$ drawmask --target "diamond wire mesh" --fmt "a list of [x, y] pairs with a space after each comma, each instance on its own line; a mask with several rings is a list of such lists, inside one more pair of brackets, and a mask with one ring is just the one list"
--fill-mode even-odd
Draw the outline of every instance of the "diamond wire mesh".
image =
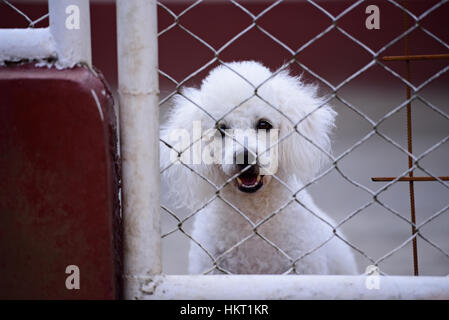
[[[379, 126], [390, 117], [404, 109], [408, 103], [419, 101], [448, 121], [449, 115], [420, 95], [424, 88], [449, 70], [449, 64], [416, 87], [412, 83], [382, 62], [381, 55], [389, 48], [406, 37], [417, 28], [449, 50], [449, 45], [420, 24], [421, 20], [437, 10], [449, 0], [440, 1], [417, 16], [400, 4], [392, 0], [386, 0], [409, 16], [414, 22], [409, 28], [375, 52], [337, 24], [340, 19], [366, 1], [360, 0], [349, 5], [339, 14], [334, 16], [314, 0], [307, 1], [330, 19], [330, 25], [295, 51], [257, 23], [262, 17], [283, 1], [275, 1], [255, 16], [244, 5], [234, 0], [230, 0], [229, 4], [234, 6], [250, 17], [253, 23], [238, 33], [218, 49], [216, 49], [182, 24], [181, 17], [204, 1], [198, 0], [189, 6], [177, 15], [163, 2], [158, 2], [158, 6], [167, 12], [173, 19], [173, 23], [159, 32], [159, 38], [174, 28], [180, 28], [212, 52], [214, 57], [179, 82], [161, 69], [159, 73], [177, 87], [159, 102], [161, 106], [176, 95], [180, 95], [194, 104], [217, 123], [228, 114], [236, 110], [246, 101], [255, 96], [264, 101], [294, 125], [295, 131], [279, 138], [276, 144], [269, 147], [271, 148], [281, 143], [292, 134], [298, 134], [326, 155], [333, 165], [297, 190], [293, 190], [277, 176], [272, 176], [293, 195], [291, 199], [256, 224], [243, 212], [220, 195], [220, 191], [241, 173], [249, 169], [249, 166], [231, 177], [222, 185], [216, 185], [206, 177], [187, 164], [181, 161], [181, 154], [202, 138], [194, 141], [185, 149], [177, 150], [178, 160], [161, 170], [161, 174], [177, 162], [196, 174], [215, 189], [215, 194], [201, 206], [183, 218], [179, 218], [175, 212], [164, 205], [160, 207], [177, 222], [177, 227], [163, 234], [163, 238], [179, 231], [203, 250], [210, 259], [210, 269], [204, 271], [204, 275], [216, 270], [229, 275], [229, 271], [220, 266], [220, 262], [229, 254], [251, 238], [258, 237], [276, 250], [283, 256], [288, 259], [291, 266], [285, 273], [294, 272], [296, 263], [319, 249], [336, 236], [372, 263], [377, 266], [418, 237], [449, 258], [449, 253], [420, 232], [423, 227], [449, 210], [449, 204], [442, 208], [420, 223], [415, 224], [417, 232], [378, 259], [374, 259], [356, 245], [338, 234], [338, 229], [366, 209], [374, 204], [380, 205], [390, 213], [411, 226], [414, 225], [410, 219], [380, 200], [379, 196], [415, 169], [419, 169], [437, 181], [442, 186], [449, 189], [449, 184], [419, 164], [422, 160], [449, 140], [449, 135], [443, 138], [425, 151], [418, 155], [411, 154], [397, 142], [379, 130]], [[322, 104], [297, 122], [257, 94], [257, 89], [283, 70], [295, 64], [329, 87], [332, 92]], [[336, 99], [357, 114], [371, 126], [372, 130], [337, 157], [330, 154], [308, 137], [298, 130], [298, 125], [313, 113], [332, 99]], [[339, 167], [339, 162], [375, 134], [398, 150], [413, 159], [413, 166], [396, 176], [394, 180], [374, 191], [352, 179]], [[290, 256], [269, 239], [258, 232], [258, 228], [270, 220], [292, 202], [296, 202], [310, 213], [332, 228], [333, 232], [332, 236], [311, 250], [297, 257]], [[220, 54], [237, 40], [252, 29], [257, 29], [290, 53], [291, 59], [280, 69], [256, 87], [235, 71], [220, 58]], [[254, 89], [254, 94], [217, 119], [201, 106], [192, 101], [180, 91], [183, 85], [216, 62], [224, 66], [249, 83]], [[374, 65], [378, 65], [403, 83], [411, 88], [412, 96], [398, 105], [375, 122], [355, 106], [339, 95], [338, 91]], [[372, 58], [368, 63], [335, 86], [297, 59], [298, 54], [332, 30], [336, 30], [352, 42], [370, 54]], [[184, 229], [185, 223], [216, 199], [223, 201], [234, 211], [246, 220], [253, 232], [217, 256], [213, 256], [203, 245]], [[329, 174], [335, 169], [343, 179], [370, 196], [371, 200], [350, 213], [336, 225], [332, 225], [319, 216], [304, 203], [298, 200], [296, 195]], [[174, 148], [169, 143], [161, 139], [162, 143], [169, 148]]]
[[5, 0], [1, 0], [0, 4], [3, 4], [3, 6], [7, 7], [11, 10], [12, 10], [19, 15], [25, 20], [28, 25], [27, 27], [29, 28], [33, 28], [40, 22], [48, 18], [49, 17], [49, 13], [47, 13], [35, 19], [34, 19], [29, 16], [15, 5], [12, 1]]
[[[179, 82], [160, 69], [160, 74], [176, 85], [176, 89], [160, 101], [161, 105], [177, 94], [183, 95], [180, 90], [183, 85], [213, 64], [218, 62], [235, 72], [220, 58], [220, 54], [237, 40], [253, 29], [257, 29], [278, 45], [289, 52], [292, 58], [280, 69], [271, 76], [273, 77], [294, 63], [329, 87], [332, 92], [319, 108], [335, 98], [356, 113], [373, 127], [371, 131], [337, 157], [331, 155], [298, 130], [298, 125], [312, 113], [295, 123], [285, 114], [272, 105], [271, 107], [292, 123], [296, 131], [280, 138], [276, 144], [280, 144], [292, 134], [298, 134], [324, 153], [332, 163], [330, 167], [298, 190], [293, 190], [277, 176], [272, 176], [293, 195], [290, 200], [256, 224], [232, 203], [220, 196], [221, 190], [249, 167], [232, 176], [222, 185], [218, 186], [185, 163], [180, 162], [216, 189], [216, 194], [200, 207], [181, 219], [166, 206], [162, 205], [162, 209], [178, 222], [178, 227], [164, 234], [164, 238], [177, 231], [179, 231], [204, 250], [211, 260], [211, 268], [204, 273], [208, 273], [216, 269], [225, 273], [230, 273], [220, 266], [220, 261], [243, 243], [256, 236], [274, 248], [290, 261], [291, 267], [286, 273], [294, 271], [295, 263], [319, 249], [336, 236], [376, 266], [387, 259], [418, 237], [447, 257], [449, 254], [437, 244], [420, 232], [422, 228], [441, 215], [445, 214], [449, 209], [449, 204], [442, 208], [420, 223], [416, 225], [416, 233], [378, 259], [374, 259], [354, 244], [338, 234], [337, 230], [364, 210], [376, 203], [380, 205], [392, 214], [410, 225], [414, 224], [407, 218], [380, 200], [379, 196], [412, 170], [419, 169], [434, 179], [444, 187], [449, 189], [449, 185], [421, 165], [420, 161], [448, 141], [448, 135], [418, 156], [410, 153], [394, 140], [377, 129], [387, 119], [404, 109], [409, 102], [420, 101], [430, 109], [449, 121], [449, 115], [420, 95], [420, 91], [449, 70], [448, 65], [417, 86], [416, 86], [385, 64], [379, 59], [386, 50], [418, 29], [447, 49], [449, 45], [444, 41], [420, 24], [422, 20], [447, 2], [447, 0], [440, 1], [418, 16], [392, 0], [386, 0], [407, 14], [414, 22], [410, 28], [387, 43], [381, 49], [374, 51], [362, 42], [338, 25], [338, 21], [366, 1], [360, 0], [350, 5], [339, 14], [334, 16], [315, 1], [306, 1], [328, 17], [331, 22], [327, 28], [295, 50], [291, 48], [258, 24], [258, 20], [283, 1], [279, 0], [274, 2], [256, 16], [237, 1], [232, 0], [228, 2], [252, 18], [252, 24], [242, 30], [218, 49], [216, 49], [187, 28], [180, 21], [185, 14], [204, 1], [199, 0], [195, 2], [177, 15], [161, 2], [157, 4], [173, 17], [173, 23], [159, 32], [159, 37], [174, 28], [180, 28], [214, 53], [214, 58], [209, 61]], [[398, 150], [413, 159], [413, 166], [400, 174], [392, 181], [377, 190], [373, 191], [352, 179], [340, 169], [339, 162], [374, 135], [379, 136]], [[320, 245], [298, 257], [291, 257], [257, 230], [292, 202], [296, 202], [317, 218], [332, 227], [334, 234]], [[374, 121], [355, 106], [340, 96], [338, 91], [370, 68], [377, 64], [412, 89], [413, 93], [411, 97], [383, 116], [378, 121]], [[300, 53], [332, 30], [336, 30], [372, 56], [371, 61], [335, 86], [295, 58]], [[183, 228], [184, 224], [216, 199], [220, 199], [249, 223], [253, 232], [217, 256], [211, 254]], [[371, 200], [350, 213], [339, 222], [334, 225], [329, 224], [296, 198], [297, 194], [335, 170], [348, 182], [371, 196]], [[48, 18], [48, 13], [34, 20], [8, 0], [1, 0], [2, 4], [15, 12], [25, 20], [29, 28]], [[213, 119], [217, 122], [240, 107], [246, 100], [233, 108], [219, 119]], [[271, 79], [267, 79], [254, 89], [254, 95], [263, 100], [257, 93], [257, 89]], [[179, 150], [179, 156], [197, 141], [193, 141], [191, 145], [184, 150]], [[205, 109], [198, 105], [196, 106], [213, 118]], [[167, 142], [162, 141], [166, 146], [171, 147]], [[170, 168], [166, 167], [160, 173]]]

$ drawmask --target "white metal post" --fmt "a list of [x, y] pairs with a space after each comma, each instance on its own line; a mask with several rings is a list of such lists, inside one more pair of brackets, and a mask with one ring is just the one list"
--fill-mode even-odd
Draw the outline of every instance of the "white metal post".
[[159, 196], [159, 108], [157, 38], [157, 13], [156, 0], [118, 0], [116, 4], [117, 8], [118, 66], [119, 82], [121, 149], [123, 189], [124, 255], [124, 297], [128, 299], [138, 299], [144, 296], [145, 287], [151, 283], [151, 276], [161, 273], [160, 225], [159, 220], [160, 201]]
[[90, 67], [92, 65], [91, 50], [90, 15], [89, 4], [89, 0], [49, 0], [50, 32], [55, 42], [58, 61], [58, 65], [64, 67], [72, 67], [78, 63], [84, 63]]

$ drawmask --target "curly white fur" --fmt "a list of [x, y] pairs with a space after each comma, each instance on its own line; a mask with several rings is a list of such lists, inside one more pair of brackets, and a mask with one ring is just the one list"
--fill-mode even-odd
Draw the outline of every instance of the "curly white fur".
[[[318, 97], [316, 87], [304, 84], [300, 78], [291, 76], [286, 72], [274, 73], [259, 63], [252, 61], [230, 63], [217, 67], [206, 77], [199, 89], [189, 88], [177, 96], [168, 120], [161, 133], [162, 138], [168, 142], [171, 130], [181, 128], [191, 131], [193, 122], [200, 120], [203, 130], [217, 126], [215, 120], [226, 114], [222, 121], [230, 128], [254, 128], [256, 122], [262, 118], [268, 120], [278, 130], [281, 138], [289, 133], [294, 132], [279, 144], [279, 166], [276, 176], [283, 181], [293, 190], [297, 190], [316, 175], [327, 158], [323, 152], [294, 131], [294, 124], [308, 115], [297, 127], [298, 131], [325, 151], [330, 151], [329, 133], [333, 126], [336, 113]], [[219, 267], [232, 273], [247, 274], [274, 274], [287, 272], [293, 263], [284, 255], [272, 246], [275, 245], [294, 260], [303, 256], [295, 265], [294, 272], [301, 274], [355, 274], [357, 270], [354, 258], [347, 244], [336, 237], [325, 243], [333, 234], [332, 228], [318, 218], [320, 218], [335, 226], [335, 222], [317, 207], [305, 189], [295, 196], [299, 202], [293, 201], [256, 230], [263, 237], [269, 240], [271, 245], [256, 234], [251, 238], [220, 258], [217, 263]], [[225, 201], [240, 209], [254, 224], [261, 221], [293, 199], [291, 192], [274, 178], [265, 175], [263, 187], [254, 193], [245, 193], [238, 190], [235, 183], [230, 183], [223, 188], [215, 199], [196, 214], [192, 235], [215, 259], [253, 232], [251, 225]], [[209, 183], [184, 166], [177, 164], [164, 172], [163, 178], [171, 190], [167, 195], [170, 203], [193, 210], [200, 208], [216, 194], [216, 189]], [[239, 171], [232, 166], [199, 164], [189, 166], [218, 186]], [[201, 273], [211, 268], [212, 260], [198, 245], [192, 242], [189, 254], [189, 273]], [[170, 164], [169, 149], [164, 144], [161, 148], [161, 167], [165, 168]], [[312, 253], [307, 253], [324, 243], [322, 247]], [[233, 108], [238, 104], [238, 108], [227, 114]]]

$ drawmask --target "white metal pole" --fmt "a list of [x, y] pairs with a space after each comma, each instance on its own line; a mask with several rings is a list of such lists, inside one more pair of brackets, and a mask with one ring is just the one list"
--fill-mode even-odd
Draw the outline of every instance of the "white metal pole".
[[53, 38], [56, 48], [58, 61], [57, 66], [65, 68], [70, 68], [79, 63], [84, 63], [90, 67], [92, 65], [91, 50], [90, 16], [89, 5], [89, 0], [49, 0], [50, 32]]
[[160, 227], [159, 220], [159, 212], [160, 208], [159, 199], [159, 104], [157, 42], [157, 13], [156, 0], [117, 0], [118, 73], [119, 77], [121, 152], [122, 160], [124, 243], [124, 297], [128, 299], [138, 299], [144, 296], [144, 289], [151, 281], [151, 276], [161, 273]]

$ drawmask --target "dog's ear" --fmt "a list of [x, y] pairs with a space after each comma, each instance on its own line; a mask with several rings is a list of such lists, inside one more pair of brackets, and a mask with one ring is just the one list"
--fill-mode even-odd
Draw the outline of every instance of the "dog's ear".
[[197, 106], [201, 104], [200, 90], [192, 88], [187, 88], [173, 98], [173, 105], [165, 125], [161, 127], [160, 159], [161, 179], [161, 188], [167, 192], [162, 192], [162, 199], [163, 203], [169, 203], [171, 207], [186, 207], [190, 209], [195, 209], [208, 197], [200, 191], [208, 194], [213, 187], [204, 180], [201, 176], [207, 168], [199, 164], [193, 164], [191, 160], [192, 152], [201, 141], [193, 141], [192, 133], [194, 121], [202, 121], [205, 117], [203, 111]]
[[281, 92], [282, 98], [278, 99], [282, 111], [288, 118], [282, 119], [283, 128], [281, 128], [280, 139], [284, 136], [289, 134], [291, 135], [279, 144], [280, 160], [281, 164], [279, 169], [284, 171], [285, 176], [292, 176], [302, 183], [305, 183], [314, 177], [324, 164], [330, 160], [329, 155], [331, 150], [330, 135], [335, 122], [336, 113], [326, 102], [323, 98], [318, 97], [316, 87], [302, 83], [301, 79], [292, 77], [282, 72], [275, 80], [279, 82], [275, 85]]

